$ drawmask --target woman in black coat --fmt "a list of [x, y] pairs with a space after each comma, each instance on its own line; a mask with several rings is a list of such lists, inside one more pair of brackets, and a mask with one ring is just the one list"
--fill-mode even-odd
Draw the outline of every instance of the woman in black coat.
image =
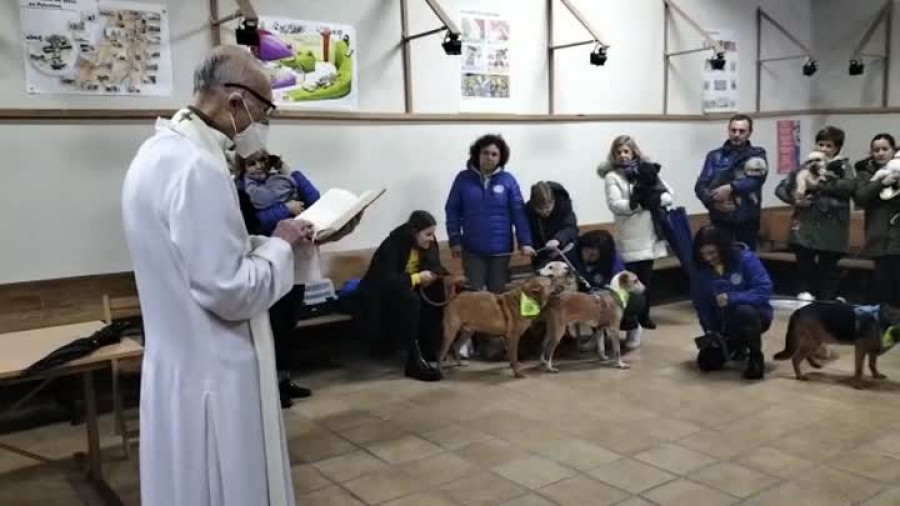
[[429, 300], [440, 301], [444, 298], [441, 279], [447, 272], [440, 263], [438, 244], [435, 238], [436, 219], [427, 211], [414, 211], [406, 223], [392, 231], [377, 249], [361, 284], [362, 300], [362, 327], [367, 337], [374, 340], [376, 348], [384, 354], [398, 344], [405, 346], [407, 351], [405, 371], [406, 376], [424, 381], [439, 381], [442, 375], [424, 359], [434, 357], [441, 340], [442, 309], [424, 300], [421, 291], [425, 291]]
[[[554, 247], [562, 250], [570, 248], [565, 254], [568, 259], [574, 262], [577, 256], [574, 247], [578, 234], [577, 220], [569, 194], [561, 184], [549, 181], [541, 181], [532, 186], [530, 198], [526, 206], [526, 214], [531, 230], [533, 242], [535, 249]], [[538, 269], [551, 260], [558, 259], [551, 250], [542, 250], [532, 260], [534, 269]]]

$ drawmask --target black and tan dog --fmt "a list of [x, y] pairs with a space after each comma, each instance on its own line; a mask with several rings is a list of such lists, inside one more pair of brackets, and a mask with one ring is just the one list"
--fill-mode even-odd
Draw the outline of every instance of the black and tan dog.
[[775, 360], [784, 360], [791, 359], [797, 380], [809, 379], [800, 369], [801, 362], [805, 360], [816, 369], [822, 367], [815, 357], [816, 352], [824, 344], [834, 344], [853, 345], [855, 349], [855, 370], [852, 383], [855, 388], [863, 388], [863, 361], [867, 355], [870, 372], [875, 379], [886, 378], [877, 370], [877, 357], [888, 350], [896, 342], [900, 342], [900, 309], [883, 304], [879, 307], [873, 306], [863, 307], [834, 302], [816, 302], [800, 308], [791, 315], [787, 329], [785, 349], [773, 355]]

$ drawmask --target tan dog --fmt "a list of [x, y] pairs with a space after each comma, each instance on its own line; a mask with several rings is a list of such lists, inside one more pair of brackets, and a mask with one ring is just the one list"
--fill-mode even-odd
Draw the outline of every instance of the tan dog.
[[819, 151], [813, 151], [808, 156], [802, 167], [796, 177], [796, 181], [795, 200], [802, 201], [808, 198], [807, 193], [829, 178], [830, 174], [826, 168], [828, 159], [825, 154]]
[[590, 294], [586, 293], [566, 291], [551, 297], [544, 312], [547, 327], [541, 361], [548, 372], [559, 372], [553, 367], [552, 362], [555, 351], [563, 337], [568, 326], [577, 323], [584, 324], [594, 328], [594, 339], [597, 345], [598, 359], [607, 360], [605, 352], [605, 336], [609, 335], [612, 342], [615, 366], [622, 369], [630, 367], [621, 360], [621, 348], [619, 336], [619, 329], [624, 309], [624, 294], [641, 294], [646, 289], [635, 274], [625, 270], [612, 277], [609, 289]]
[[[527, 280], [518, 287], [498, 295], [484, 291], [463, 292], [456, 295], [444, 308], [443, 321], [443, 343], [438, 359], [438, 369], [442, 367], [445, 358], [462, 330], [469, 334], [476, 332], [488, 335], [504, 336], [508, 358], [515, 377], [519, 378], [524, 377], [518, 365], [518, 344], [522, 335], [531, 325], [534, 319], [521, 314], [521, 295], [526, 295], [532, 299], [543, 309], [552, 294], [552, 283], [548, 278], [535, 277]], [[454, 352], [459, 364], [458, 345]]]
[[854, 307], [848, 304], [828, 302], [814, 302], [799, 309], [790, 316], [786, 337], [785, 349], [774, 355], [774, 360], [791, 360], [797, 380], [809, 379], [800, 369], [800, 365], [804, 359], [815, 368], [822, 368], [816, 357], [816, 352], [826, 343], [853, 345], [855, 349], [855, 371], [851, 382], [856, 389], [866, 386], [862, 379], [864, 358], [869, 356], [868, 365], [873, 378], [878, 379], [886, 378], [877, 369], [877, 357], [889, 349], [891, 345], [885, 346], [884, 337], [888, 331], [894, 343], [900, 341], [900, 326], [890, 326], [889, 322], [900, 322], [900, 310], [882, 304], [880, 308], [881, 316], [877, 317], [867, 314], [857, 314]]

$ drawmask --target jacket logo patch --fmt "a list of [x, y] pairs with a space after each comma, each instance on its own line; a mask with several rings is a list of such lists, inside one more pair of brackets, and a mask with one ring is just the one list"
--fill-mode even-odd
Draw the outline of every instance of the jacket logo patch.
[[733, 273], [730, 277], [730, 282], [734, 285], [739, 285], [742, 283], [743, 279], [742, 275], [739, 273]]
[[500, 194], [504, 193], [505, 189], [503, 185], [499, 184], [493, 186], [493, 189], [494, 193], [499, 194]]

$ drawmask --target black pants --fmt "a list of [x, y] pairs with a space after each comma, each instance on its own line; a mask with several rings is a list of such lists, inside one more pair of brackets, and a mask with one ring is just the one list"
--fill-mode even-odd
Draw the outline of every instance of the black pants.
[[646, 314], [646, 309], [647, 305], [644, 295], [636, 295], [632, 294], [629, 298], [628, 302], [623, 312], [623, 315], [620, 326], [620, 331], [629, 331], [638, 328], [641, 317]]
[[796, 256], [797, 266], [798, 293], [803, 292], [808, 292], [814, 295], [817, 299], [829, 301], [836, 299], [840, 276], [838, 263], [843, 254], [839, 253], [814, 250], [795, 245], [793, 248]]
[[759, 233], [760, 224], [759, 220], [754, 222], [735, 224], [712, 222], [716, 228], [727, 230], [735, 241], [744, 243], [749, 247], [751, 251], [756, 251]]
[[635, 274], [644, 285], [646, 290], [643, 297], [643, 312], [637, 316], [640, 321], [646, 321], [649, 317], [651, 285], [651, 281], [653, 270], [654, 260], [647, 260], [643, 261], [631, 262], [625, 264], [625, 269]]
[[295, 285], [289, 292], [272, 306], [269, 311], [269, 318], [273, 333], [276, 363], [276, 368], [281, 372], [290, 370], [291, 356], [291, 342], [303, 303], [305, 291], [305, 285]]
[[875, 278], [876, 298], [876, 302], [881, 303], [887, 303], [893, 306], [900, 306], [900, 255], [891, 255], [880, 257], [875, 259], [875, 269], [874, 274]]
[[761, 312], [756, 307], [748, 305], [742, 305], [726, 309], [724, 313], [725, 322], [723, 330], [729, 356], [725, 356], [720, 349], [709, 347], [700, 350], [697, 360], [698, 365], [701, 370], [707, 371], [720, 370], [732, 357], [741, 357], [748, 353], [751, 357], [761, 357], [761, 336], [768, 329], [768, 325], [764, 324]]
[[[366, 286], [363, 316], [363, 330], [365, 337], [372, 339], [373, 352], [377, 355], [386, 356], [399, 347], [409, 351], [417, 341], [425, 360], [434, 360], [440, 346], [442, 334], [442, 309], [424, 301], [417, 288], [412, 290], [405, 284], [381, 283], [377, 286]], [[439, 282], [432, 285], [425, 290], [429, 300], [440, 303], [443, 299], [443, 285]]]

